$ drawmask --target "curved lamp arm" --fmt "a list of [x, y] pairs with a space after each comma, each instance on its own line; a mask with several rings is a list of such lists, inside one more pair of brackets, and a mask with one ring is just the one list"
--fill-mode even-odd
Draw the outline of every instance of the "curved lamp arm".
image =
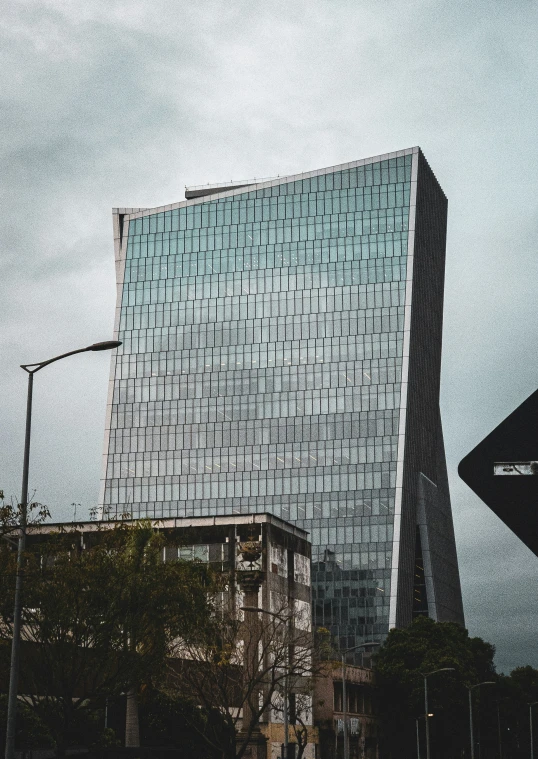
[[62, 354], [45, 361], [33, 363], [19, 366], [30, 374], [33, 374], [42, 368], [52, 363], [69, 356], [88, 351], [97, 351], [110, 350], [118, 347], [123, 343], [120, 341], [102, 341], [83, 348], [79, 349]]
[[86, 347], [65, 353], [45, 361], [20, 366], [28, 373], [28, 383], [22, 485], [22, 491], [20, 505], [20, 531], [17, 554], [17, 567], [14, 598], [13, 629], [11, 652], [7, 714], [5, 759], [15, 759], [15, 722], [19, 675], [20, 647], [21, 638], [22, 586], [23, 580], [22, 565], [26, 542], [29, 464], [33, 384], [33, 375], [39, 370], [52, 363], [69, 356], [88, 351], [99, 351], [115, 349], [121, 345], [121, 341], [106, 341], [95, 343]]

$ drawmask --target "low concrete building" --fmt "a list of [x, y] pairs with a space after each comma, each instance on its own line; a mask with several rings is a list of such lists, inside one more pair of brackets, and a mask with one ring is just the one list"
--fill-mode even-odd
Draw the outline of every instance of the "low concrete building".
[[[378, 721], [376, 714], [375, 674], [370, 667], [345, 665], [347, 707], [346, 712], [348, 730], [350, 759], [376, 759], [378, 755]], [[344, 755], [344, 726], [342, 672], [342, 666], [338, 661], [325, 665], [321, 676], [316, 677], [314, 695], [314, 723], [318, 729], [319, 739], [319, 759], [341, 759]]]
[[[292, 652], [295, 631], [307, 636], [312, 630], [311, 546], [305, 531], [270, 514], [174, 518], [151, 521], [155, 530], [173, 533], [174, 540], [166, 545], [163, 556], [164, 561], [182, 559], [206, 562], [231, 577], [226, 592], [227, 602], [245, 621], [245, 627], [248, 632], [250, 616], [260, 630], [260, 639], [271, 633], [272, 620], [281, 620], [280, 626], [288, 631], [290, 644], [284, 643]], [[278, 686], [274, 696], [275, 708], [264, 711], [257, 734], [244, 755], [246, 759], [275, 759], [281, 756], [284, 737], [282, 686]], [[289, 757], [297, 756], [292, 745], [297, 743], [297, 733], [294, 727], [297, 716], [306, 728], [306, 747], [303, 754], [304, 759], [313, 759], [319, 756], [317, 748], [318, 734], [313, 725], [312, 704], [312, 688], [298, 677], [294, 686], [288, 686], [290, 724], [288, 733], [291, 746]], [[117, 522], [90, 522], [75, 524], [48, 524], [29, 528], [28, 543], [42, 539], [45, 534], [61, 531], [75, 531], [82, 546], [91, 545], [108, 526], [113, 527]], [[261, 610], [256, 613], [243, 611], [243, 607]], [[244, 661], [238, 660], [238, 667], [244, 666]], [[241, 732], [242, 724], [240, 719], [237, 727]], [[128, 525], [132, 520], [123, 520]]]

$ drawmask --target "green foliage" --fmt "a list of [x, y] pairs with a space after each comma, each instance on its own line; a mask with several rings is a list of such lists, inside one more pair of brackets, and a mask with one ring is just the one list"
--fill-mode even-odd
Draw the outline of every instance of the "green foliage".
[[102, 749], [103, 748], [113, 748], [121, 746], [121, 741], [117, 737], [115, 731], [111, 728], [104, 728], [95, 741], [89, 743], [89, 747], [92, 748]]
[[[374, 658], [379, 688], [381, 714], [385, 725], [385, 754], [393, 754], [405, 746], [409, 755], [416, 750], [415, 719], [420, 718], [419, 728], [424, 731], [424, 674], [447, 668], [454, 668], [453, 672], [440, 672], [428, 678], [429, 711], [435, 715], [430, 721], [432, 744], [436, 744], [437, 755], [442, 756], [449, 742], [453, 749], [466, 747], [468, 740], [468, 687], [480, 682], [496, 679], [493, 661], [494, 647], [479, 638], [470, 638], [466, 629], [452, 623], [437, 623], [426, 617], [418, 617], [409, 628], [391, 630], [386, 642]], [[474, 697], [480, 700], [481, 694], [475, 691]]]
[[[141, 702], [140, 713], [141, 732], [143, 736], [142, 744], [148, 746], [174, 748], [182, 751], [180, 755], [189, 758], [195, 756], [201, 759], [212, 759], [217, 756], [216, 752], [211, 750], [201, 736], [208, 732], [213, 733], [227, 730], [222, 717], [217, 711], [209, 713], [199, 707], [191, 700], [178, 696], [173, 697], [155, 690], [145, 692]], [[221, 759], [219, 751], [217, 758]]]
[[[149, 522], [100, 528], [84, 536], [73, 527], [35, 539], [30, 535], [25, 560], [23, 649], [21, 689], [30, 694], [35, 711], [44, 714], [56, 741], [62, 749], [79, 741], [84, 721], [105, 696], [116, 694], [161, 676], [171, 642], [202, 627], [210, 612], [207, 592], [211, 579], [203, 565], [179, 561], [163, 562], [164, 537]], [[0, 638], [10, 641], [16, 555], [8, 543], [0, 546]]]
[[[33, 710], [30, 706], [21, 701], [17, 701], [16, 728], [16, 743], [18, 748], [23, 750], [53, 748], [56, 746], [47, 724]], [[7, 695], [0, 695], [0, 741], [2, 746], [4, 746], [6, 737], [5, 732], [7, 717]]]
[[318, 627], [315, 631], [315, 642], [318, 659], [321, 661], [329, 661], [339, 659], [338, 654], [332, 643], [330, 631], [324, 627]]
[[77, 709], [70, 715], [70, 719], [66, 722], [65, 707], [61, 699], [45, 699], [34, 705], [34, 712], [53, 735], [59, 736], [59, 744], [62, 749], [68, 746], [86, 746], [90, 748], [103, 748], [121, 745], [113, 730], [104, 728], [104, 709], [97, 707], [93, 708], [88, 702], [84, 708]]
[[[443, 692], [447, 692], [447, 686], [456, 688], [492, 678], [495, 674], [493, 659], [495, 650], [493, 646], [479, 638], [470, 638], [466, 629], [452, 623], [437, 623], [427, 617], [418, 617], [409, 628], [391, 630], [386, 642], [375, 657], [375, 665], [381, 682], [389, 682], [406, 694], [405, 701], [410, 715], [420, 709], [421, 698], [417, 694], [423, 694], [423, 680], [422, 673], [430, 672], [438, 669], [453, 667], [455, 672], [443, 672]], [[432, 683], [432, 693], [438, 687]]]
[[158, 669], [164, 665], [171, 641], [179, 637], [192, 637], [208, 622], [210, 611], [208, 592], [212, 580], [206, 567], [198, 563], [180, 561], [162, 562], [165, 541], [163, 534], [153, 529], [150, 522], [139, 522], [133, 526], [122, 524], [105, 534], [104, 548], [113, 556], [113, 592], [109, 599], [109, 617], [116, 621], [114, 646], [129, 662], [129, 677], [124, 686], [145, 682], [158, 675]]
[[500, 675], [498, 686], [498, 719], [496, 727], [500, 728], [505, 757], [528, 757], [530, 753], [530, 731], [529, 727], [531, 704], [534, 704], [532, 708], [535, 736], [538, 731], [538, 724], [536, 720], [538, 713], [538, 670], [528, 666], [515, 668], [509, 676]]
[[26, 508], [23, 512], [22, 506], [12, 499], [11, 502], [6, 502], [5, 498], [4, 491], [0, 489], [0, 536], [5, 538], [13, 533], [13, 539], [15, 538], [23, 519], [23, 517], [28, 525], [36, 525], [41, 524], [51, 517], [48, 507], [38, 502], [33, 501], [27, 504]]
[[504, 681], [508, 689], [508, 694], [513, 700], [521, 705], [538, 702], [538, 671], [530, 666], [525, 666], [514, 669], [511, 673], [509, 678], [505, 678]]

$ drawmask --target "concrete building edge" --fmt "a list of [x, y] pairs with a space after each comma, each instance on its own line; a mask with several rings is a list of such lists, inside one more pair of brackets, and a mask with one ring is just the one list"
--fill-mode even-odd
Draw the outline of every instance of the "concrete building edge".
[[391, 579], [389, 613], [389, 630], [396, 626], [398, 598], [399, 562], [399, 549], [401, 537], [401, 515], [403, 496], [403, 485], [404, 455], [406, 438], [405, 434], [409, 367], [409, 352], [412, 306], [413, 274], [417, 188], [419, 149], [413, 152], [413, 159], [411, 176], [410, 219], [408, 234], [408, 254], [406, 272], [405, 314], [404, 321], [404, 336], [400, 401], [396, 481], [395, 512], [391, 567]]
[[[126, 260], [127, 242], [129, 227], [129, 218], [119, 218], [125, 215], [120, 213], [120, 209], [113, 209], [112, 219], [113, 223], [114, 248], [116, 275], [116, 300], [113, 337], [114, 341], [119, 339], [121, 306], [122, 302]], [[103, 520], [105, 516], [105, 493], [112, 411], [112, 407], [116, 366], [116, 354], [112, 354], [110, 361], [110, 367], [108, 385], [107, 402], [105, 418], [105, 427], [102, 459], [100, 488], [97, 512], [97, 519]]]

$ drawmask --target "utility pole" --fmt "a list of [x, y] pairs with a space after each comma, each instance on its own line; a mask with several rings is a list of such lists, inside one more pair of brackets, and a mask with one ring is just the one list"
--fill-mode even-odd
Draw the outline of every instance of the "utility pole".
[[23, 470], [20, 506], [20, 523], [17, 559], [13, 620], [13, 632], [10, 668], [7, 713], [5, 759], [15, 759], [15, 749], [16, 711], [20, 663], [20, 645], [21, 627], [23, 574], [22, 567], [26, 543], [27, 520], [28, 514], [28, 489], [31, 431], [33, 388], [33, 379], [35, 373], [51, 363], [75, 354], [90, 351], [99, 351], [115, 349], [121, 345], [121, 341], [104, 341], [66, 353], [45, 361], [21, 366], [28, 374], [28, 381]]

